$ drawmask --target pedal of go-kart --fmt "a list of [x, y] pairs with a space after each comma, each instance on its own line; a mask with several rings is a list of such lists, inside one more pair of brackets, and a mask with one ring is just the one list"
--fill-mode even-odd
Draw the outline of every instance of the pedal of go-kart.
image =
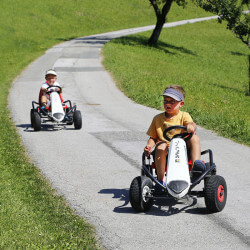
[[166, 189], [164, 189], [157, 185], [155, 185], [153, 195], [155, 196], [159, 196], [166, 195], [168, 193]]
[[185, 181], [179, 180], [174, 181], [176, 180], [172, 181], [170, 181], [167, 185], [168, 188], [177, 194], [179, 194], [185, 190], [185, 189], [189, 187], [189, 183]]

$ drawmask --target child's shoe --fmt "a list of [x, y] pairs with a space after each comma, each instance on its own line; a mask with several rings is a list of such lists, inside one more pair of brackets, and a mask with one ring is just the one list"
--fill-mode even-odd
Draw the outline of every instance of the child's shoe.
[[42, 106], [41, 109], [43, 113], [47, 113], [47, 111], [46, 106]]
[[193, 181], [198, 178], [206, 171], [206, 167], [205, 163], [204, 163], [200, 160], [196, 160], [194, 163], [193, 167], [191, 172], [192, 174], [191, 182], [195, 182]]

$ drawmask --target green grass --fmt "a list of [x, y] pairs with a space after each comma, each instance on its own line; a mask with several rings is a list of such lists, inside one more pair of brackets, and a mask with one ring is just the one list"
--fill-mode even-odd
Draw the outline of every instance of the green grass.
[[[99, 248], [99, 243], [95, 238], [94, 229], [72, 211], [62, 197], [57, 194], [35, 166], [30, 162], [12, 121], [7, 107], [8, 103], [8, 95], [11, 84], [27, 65], [55, 44], [77, 37], [127, 28], [136, 27], [154, 24], [155, 20], [154, 12], [148, 1], [134, 0], [59, 0], [55, 1], [47, 0], [0, 0], [0, 72], [1, 76], [0, 87], [0, 118], [1, 122], [0, 131], [0, 248], [7, 249], [25, 248], [30, 249], [36, 249], [40, 248], [47, 249], [94, 249]], [[183, 10], [174, 5], [169, 16], [169, 21], [206, 16], [205, 12], [191, 5]]]
[[[2, 119], [0, 129], [1, 140], [0, 141], [0, 236], [0, 249], [38, 249], [42, 247], [44, 249], [52, 249], [65, 248], [75, 249], [82, 248], [97, 249], [98, 245], [95, 237], [93, 228], [71, 210], [69, 208], [63, 199], [51, 188], [49, 184], [41, 175], [34, 165], [29, 162], [19, 137], [16, 132], [16, 128], [12, 125], [9, 119]], [[8, 117], [8, 112], [2, 108], [0, 116]]]
[[104, 64], [109, 71], [113, 74], [116, 81], [121, 90], [128, 96], [136, 102], [159, 109], [162, 108], [162, 99], [161, 95], [165, 87], [170, 84], [178, 84], [183, 86], [186, 91], [186, 102], [183, 110], [190, 112], [194, 119], [199, 125], [213, 130], [221, 135], [232, 139], [238, 142], [250, 145], [250, 97], [246, 95], [248, 84], [248, 63], [247, 56], [250, 54], [248, 48], [238, 39], [223, 25], [219, 24], [215, 21], [210, 21], [177, 27], [163, 30], [158, 44], [155, 48], [147, 46], [147, 41], [151, 32], [144, 33], [114, 40], [104, 46]]

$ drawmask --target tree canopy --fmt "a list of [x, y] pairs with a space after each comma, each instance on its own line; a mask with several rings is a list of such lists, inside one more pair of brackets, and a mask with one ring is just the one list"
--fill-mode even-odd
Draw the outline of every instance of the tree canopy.
[[[219, 16], [218, 19], [219, 22], [226, 21], [227, 23], [227, 28], [231, 30], [235, 35], [239, 39], [250, 48], [249, 38], [250, 30], [250, 13], [249, 15], [250, 0], [193, 0], [201, 7], [205, 10], [216, 14]], [[248, 55], [249, 68], [248, 71], [249, 78], [247, 95], [250, 96], [250, 55]], [[246, 9], [249, 11], [244, 11]]]
[[231, 30], [235, 35], [238, 38], [250, 48], [249, 40], [250, 28], [250, 16], [248, 11], [244, 11], [244, 9], [250, 10], [249, 9], [250, 1], [248, 0], [194, 0], [197, 4], [205, 10], [216, 14], [219, 16], [218, 19], [219, 22], [226, 21], [227, 23], [227, 28]]

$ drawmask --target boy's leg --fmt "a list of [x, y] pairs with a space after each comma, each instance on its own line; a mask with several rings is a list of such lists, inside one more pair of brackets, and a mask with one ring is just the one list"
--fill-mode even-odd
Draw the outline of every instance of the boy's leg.
[[193, 165], [196, 160], [200, 160], [201, 158], [201, 153], [200, 140], [197, 134], [194, 134], [191, 138], [187, 143], [188, 146], [190, 150], [190, 151], [191, 158]]
[[42, 105], [46, 107], [47, 103], [47, 99], [46, 95], [42, 95], [44, 96], [41, 96], [41, 101]]
[[156, 146], [155, 156], [155, 160], [156, 168], [157, 172], [158, 180], [166, 182], [165, 173], [166, 162], [166, 158], [168, 151], [168, 147], [166, 142], [159, 142]]
[[201, 153], [200, 140], [199, 138], [195, 133], [187, 144], [190, 149], [191, 157], [191, 158], [193, 166], [192, 171], [192, 182], [202, 174], [206, 169], [206, 167], [204, 163], [200, 160], [201, 158]]

